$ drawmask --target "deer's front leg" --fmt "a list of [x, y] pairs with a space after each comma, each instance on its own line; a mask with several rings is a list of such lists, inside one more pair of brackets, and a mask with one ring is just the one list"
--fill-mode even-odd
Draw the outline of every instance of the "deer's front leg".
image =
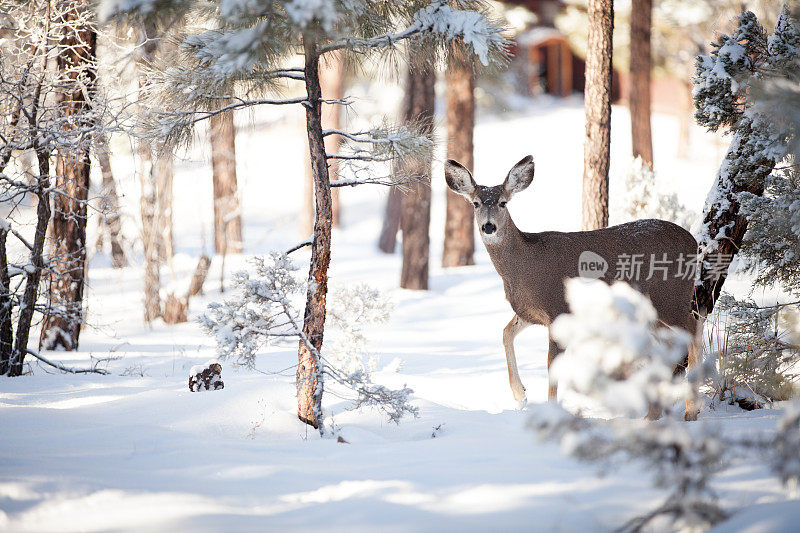
[[516, 314], [503, 330], [503, 343], [505, 348], [510, 384], [515, 400], [524, 406], [527, 401], [525, 389], [519, 376], [514, 349], [514, 340], [517, 335], [531, 324], [518, 317]]
[[547, 363], [548, 367], [548, 378], [549, 382], [548, 391], [548, 401], [557, 401], [557, 383], [552, 378], [550, 371], [552, 363], [555, 358], [561, 351], [555, 341], [549, 336], [549, 342], [548, 359]]

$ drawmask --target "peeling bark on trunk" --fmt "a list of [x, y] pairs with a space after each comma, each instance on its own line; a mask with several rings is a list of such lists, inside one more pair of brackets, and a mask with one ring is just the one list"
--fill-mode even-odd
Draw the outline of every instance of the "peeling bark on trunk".
[[633, 0], [631, 10], [630, 45], [630, 98], [629, 105], [632, 129], [632, 152], [634, 157], [638, 156], [652, 167], [653, 157], [651, 126], [651, 36], [652, 14], [652, 0]]
[[[473, 141], [475, 106], [474, 93], [475, 81], [472, 66], [466, 61], [460, 58], [449, 65], [446, 76], [447, 88], [447, 110], [446, 115], [448, 143], [448, 158], [456, 160], [472, 172], [473, 168]], [[442, 267], [470, 265], [474, 264], [474, 238], [473, 207], [468, 201], [448, 188], [446, 200], [446, 216]]]
[[[68, 152], [62, 148], [56, 155], [55, 189], [60, 192], [53, 196], [53, 219], [52, 223], [54, 260], [50, 279], [49, 296], [51, 312], [45, 316], [41, 332], [40, 348], [47, 349], [77, 350], [83, 320], [82, 305], [85, 276], [87, 202], [90, 172], [90, 139], [83, 139], [82, 145]], [[92, 29], [82, 24], [83, 13], [87, 6], [85, 2], [73, 1], [61, 17], [66, 24], [61, 40], [64, 50], [57, 58], [57, 67], [72, 83], [75, 89], [68, 93], [59, 93], [58, 100], [60, 111], [68, 124], [66, 128], [85, 128], [89, 126], [85, 117], [92, 105], [90, 100], [94, 92], [95, 74], [96, 35]]]
[[102, 177], [102, 190], [100, 202], [101, 218], [100, 238], [106, 232], [111, 246], [113, 268], [121, 268], [127, 265], [127, 261], [125, 252], [121, 242], [121, 225], [119, 201], [114, 178], [110, 162], [108, 143], [104, 134], [97, 134], [96, 139], [96, 147], [95, 154], [101, 169]]
[[213, 116], [210, 120], [210, 141], [212, 152], [213, 184], [214, 200], [214, 234], [215, 250], [217, 254], [234, 253], [241, 253], [243, 249], [242, 228], [237, 185], [235, 141], [235, 129], [232, 111]]
[[608, 177], [610, 162], [610, 138], [612, 58], [613, 8], [612, 0], [589, 0], [589, 30], [587, 47], [585, 98], [586, 128], [582, 201], [582, 226], [585, 231], [603, 228], [608, 225]]
[[397, 235], [400, 225], [402, 197], [401, 191], [396, 187], [392, 187], [389, 192], [385, 209], [382, 229], [379, 237], [378, 248], [383, 252], [389, 254], [394, 254], [396, 247]]
[[[411, 177], [407, 193], [402, 197], [401, 222], [403, 256], [400, 286], [407, 289], [428, 290], [430, 207], [431, 209], [430, 162], [407, 160], [402, 171]], [[404, 104], [404, 121], [420, 123], [427, 131], [432, 131], [433, 127], [435, 88], [435, 72], [431, 70], [424, 70], [411, 67], [407, 75], [406, 96]]]
[[[304, 69], [306, 90], [310, 105], [305, 105], [308, 140], [315, 195], [315, 212], [309, 280], [302, 334], [319, 354], [322, 347], [326, 309], [327, 283], [331, 249], [332, 211], [331, 192], [325, 148], [321, 124], [321, 102], [322, 96], [319, 78], [319, 58], [316, 46], [308, 35], [304, 35], [305, 65]], [[322, 403], [323, 385], [320, 361], [315, 353], [301, 339], [298, 352], [298, 369], [296, 374], [299, 419], [322, 432]]]

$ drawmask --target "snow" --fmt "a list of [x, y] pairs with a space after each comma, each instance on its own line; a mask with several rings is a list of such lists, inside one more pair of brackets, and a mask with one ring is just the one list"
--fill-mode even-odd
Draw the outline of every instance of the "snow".
[[439, 2], [434, 2], [429, 6], [422, 9], [414, 15], [415, 22], [424, 28], [429, 28], [433, 32], [449, 40], [460, 36], [466, 44], [472, 46], [473, 50], [483, 65], [489, 65], [489, 53], [491, 45], [500, 45], [503, 41], [503, 37], [493, 31], [492, 26], [483, 14], [473, 11], [465, 11], [454, 9]]
[[[119, 357], [104, 364], [110, 376], [49, 374], [50, 369], [33, 363], [33, 374], [4, 381], [0, 396], [0, 423], [5, 429], [0, 444], [0, 529], [9, 531], [206, 530], [259, 531], [297, 529], [418, 531], [532, 529], [576, 531], [611, 530], [658, 504], [664, 496], [638, 467], [623, 465], [601, 477], [594, 468], [564, 457], [555, 444], [538, 444], [526, 425], [531, 411], [544, 410], [547, 393], [545, 328], [531, 327], [517, 337], [517, 359], [530, 404], [519, 411], [509, 388], [500, 332], [512, 316], [500, 281], [480, 243], [475, 267], [439, 268], [445, 192], [441, 163], [435, 167], [430, 292], [397, 290], [401, 258], [374, 250], [387, 191], [380, 186], [342, 189], [344, 227], [334, 231], [331, 283], [367, 284], [384, 292], [395, 304], [387, 323], [364, 329], [376, 362], [373, 380], [390, 388], [411, 387], [419, 416], [394, 425], [370, 408], [344, 412], [346, 401], [326, 395], [324, 409], [347, 444], [323, 438], [295, 418], [296, 343], [266, 347], [253, 370], [224, 365], [225, 389], [207, 395], [188, 392], [185, 377], [191, 368], [214, 357], [215, 340], [203, 334], [197, 323], [146, 326], [142, 321], [140, 266], [114, 270], [101, 254], [92, 261], [87, 284], [88, 327], [81, 333], [81, 352], [46, 354], [71, 366], [87, 366], [91, 357]], [[524, 230], [573, 230], [579, 228], [584, 125], [582, 101], [541, 99], [512, 112], [480, 116], [476, 133], [475, 180], [483, 185], [501, 183], [510, 167], [525, 154], [533, 153], [537, 169], [533, 184], [508, 205], [515, 222]], [[302, 239], [297, 221], [302, 199], [303, 160], [302, 109], [241, 116], [237, 150], [245, 238], [248, 254], [287, 249]], [[161, 272], [166, 293], [190, 277], [202, 248], [210, 245], [212, 212], [210, 163], [206, 141], [176, 164], [175, 259]], [[655, 115], [654, 138], [656, 169], [687, 207], [699, 212], [727, 145], [695, 128], [689, 160], [675, 158], [678, 124], [673, 117]], [[760, 531], [777, 531], [798, 513], [766, 466], [755, 461], [735, 461], [714, 483], [727, 510], [753, 507], [738, 517], [765, 526]], [[721, 406], [702, 415], [728, 430], [745, 434], [774, 431], [778, 411], [747, 412]], [[630, 122], [625, 108], [614, 107], [611, 196], [621, 191], [630, 168]], [[132, 176], [127, 143], [112, 143], [115, 167], [128, 216], [138, 212], [139, 184]], [[219, 292], [220, 260], [214, 257], [204, 295], [190, 300], [190, 319], [195, 319], [209, 303], [231, 297], [229, 280], [224, 295]], [[248, 266], [248, 255], [228, 255], [226, 275]], [[131, 216], [124, 217], [126, 235], [138, 235]], [[308, 260], [306, 248], [291, 255], [300, 264]], [[132, 260], [142, 262], [138, 248]]]

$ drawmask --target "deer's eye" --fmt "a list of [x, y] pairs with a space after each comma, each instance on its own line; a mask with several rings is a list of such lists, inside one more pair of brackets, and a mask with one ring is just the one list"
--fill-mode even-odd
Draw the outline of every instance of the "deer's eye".
[[479, 202], [475, 201], [474, 200], [473, 204], [475, 208], [478, 208], [480, 206]]
[[504, 201], [502, 201], [498, 203], [499, 207], [504, 208], [506, 206], [506, 202]]

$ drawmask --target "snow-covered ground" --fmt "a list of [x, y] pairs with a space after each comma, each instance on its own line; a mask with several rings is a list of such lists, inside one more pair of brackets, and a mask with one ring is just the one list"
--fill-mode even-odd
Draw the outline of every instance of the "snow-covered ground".
[[[411, 386], [421, 416], [394, 426], [372, 411], [345, 411], [347, 403], [329, 394], [324, 407], [348, 445], [322, 438], [295, 417], [294, 378], [295, 346], [275, 348], [262, 355], [255, 371], [236, 369], [223, 361], [224, 391], [189, 393], [188, 369], [215, 356], [213, 342], [195, 323], [146, 326], [142, 320], [140, 267], [112, 270], [103, 256], [95, 256], [89, 271], [88, 326], [81, 335], [81, 352], [48, 355], [75, 366], [87, 365], [91, 358], [117, 357], [106, 364], [111, 375], [61, 375], [33, 363], [31, 375], [2, 380], [0, 398], [0, 529], [9, 531], [224, 530], [527, 530], [608, 531], [655, 506], [665, 494], [651, 487], [649, 476], [632, 464], [600, 476], [594, 467], [563, 458], [555, 445], [537, 443], [525, 420], [546, 398], [546, 331], [532, 327], [517, 338], [518, 363], [530, 399], [526, 410], [518, 410], [508, 385], [500, 332], [512, 315], [503, 295], [502, 284], [480, 243], [475, 267], [439, 268], [444, 214], [444, 187], [440, 165], [434, 175], [430, 292], [397, 290], [401, 256], [380, 254], [375, 247], [386, 191], [372, 186], [343, 190], [344, 224], [334, 235], [331, 283], [367, 283], [388, 293], [396, 306], [389, 323], [371, 330], [372, 348], [380, 360], [374, 379], [389, 386]], [[525, 231], [578, 228], [584, 132], [581, 100], [563, 101], [542, 100], [523, 111], [481, 118], [476, 133], [476, 181], [486, 185], [500, 182], [514, 163], [530, 152], [537, 162], [534, 184], [509, 205], [514, 220]], [[296, 224], [302, 196], [302, 133], [297, 114], [285, 119], [269, 118], [241, 131], [237, 141], [247, 252], [254, 255], [288, 247], [302, 239]], [[207, 144], [203, 143], [177, 168], [175, 216], [176, 258], [162, 273], [169, 291], [185, 286], [204, 243], [211, 243], [211, 179]], [[735, 518], [727, 532], [761, 523], [761, 531], [789, 531], [798, 524], [799, 502], [785, 502], [784, 491], [762, 463], [734, 461], [714, 483], [726, 508], [733, 511], [766, 503]], [[677, 119], [654, 116], [655, 158], [659, 178], [692, 209], [699, 211], [726, 146], [695, 129], [689, 159], [676, 158]], [[777, 412], [718, 408], [701, 414], [726, 431], [752, 434], [773, 429]], [[611, 196], [618, 190], [629, 163], [629, 119], [625, 108], [614, 108]], [[124, 143], [119, 143], [114, 161], [128, 214], [137, 213], [138, 191]], [[215, 257], [204, 296], [190, 301], [190, 320], [203, 312], [206, 303], [226, 297], [219, 292], [220, 259]], [[228, 257], [227, 272], [247, 266], [247, 255]], [[132, 218], [125, 223], [128, 235], [136, 235]], [[309, 252], [297, 252], [296, 259], [304, 265]]]

